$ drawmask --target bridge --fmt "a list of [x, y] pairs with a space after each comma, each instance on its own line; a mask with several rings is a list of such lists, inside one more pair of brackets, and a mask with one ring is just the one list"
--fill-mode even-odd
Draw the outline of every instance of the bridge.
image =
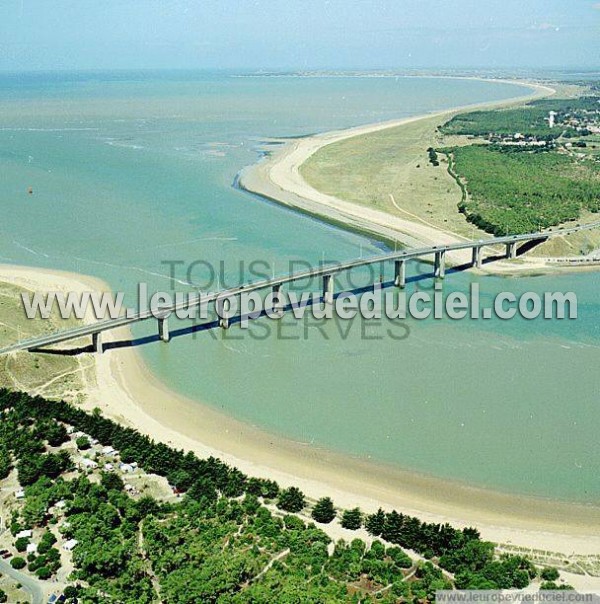
[[[0, 354], [18, 351], [34, 351], [56, 344], [78, 339], [85, 336], [91, 336], [93, 350], [99, 353], [103, 353], [102, 333], [117, 328], [152, 319], [158, 321], [158, 335], [163, 342], [169, 342], [168, 314], [210, 303], [220, 304], [227, 299], [243, 293], [262, 290], [269, 290], [278, 295], [283, 286], [293, 282], [317, 278], [322, 279], [323, 303], [332, 304], [334, 297], [334, 276], [360, 267], [390, 262], [394, 262], [394, 286], [404, 288], [406, 284], [406, 264], [408, 260], [433, 256], [434, 278], [444, 278], [446, 267], [446, 255], [450, 252], [472, 249], [471, 263], [467, 266], [481, 268], [483, 261], [483, 248], [495, 246], [505, 246], [506, 252], [502, 257], [513, 259], [517, 257], [520, 243], [523, 250], [529, 244], [536, 245], [552, 237], [568, 235], [580, 231], [600, 227], [600, 221], [593, 223], [550, 231], [508, 236], [472, 241], [404, 250], [338, 264], [317, 267], [283, 276], [244, 284], [209, 294], [190, 296], [187, 300], [167, 306], [161, 306], [161, 312], [158, 316], [155, 309], [132, 312], [122, 317], [100, 321], [79, 327], [21, 341], [0, 350]], [[223, 317], [220, 322], [223, 328], [229, 327], [229, 319]]]

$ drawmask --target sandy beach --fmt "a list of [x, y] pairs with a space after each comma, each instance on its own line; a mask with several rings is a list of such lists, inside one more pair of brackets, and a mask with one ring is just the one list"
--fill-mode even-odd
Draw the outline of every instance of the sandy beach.
[[[347, 139], [409, 124], [437, 116], [444, 122], [464, 110], [499, 108], [553, 95], [557, 92], [551, 87], [529, 82], [517, 82], [498, 80], [507, 83], [516, 83], [529, 86], [534, 90], [531, 95], [495, 102], [473, 104], [435, 113], [366, 125], [337, 131], [331, 131], [286, 142], [262, 161], [246, 168], [239, 174], [239, 184], [243, 189], [296, 209], [322, 218], [335, 224], [341, 224], [389, 241], [394, 241], [409, 247], [422, 247], [463, 242], [465, 238], [452, 232], [427, 224], [422, 220], [412, 220], [395, 216], [379, 210], [352, 203], [321, 192], [311, 186], [301, 175], [300, 168], [312, 155], [324, 147]], [[516, 262], [496, 262], [482, 270], [505, 274], [538, 270], [553, 271], [560, 270], [559, 266], [546, 264], [543, 258], [526, 258]], [[447, 253], [449, 264], [459, 265], [470, 262], [471, 256], [470, 249]]]
[[[196, 452], [200, 456], [216, 456], [250, 475], [271, 478], [284, 486], [297, 485], [311, 498], [330, 495], [339, 507], [350, 508], [358, 505], [367, 512], [382, 506], [387, 509], [394, 508], [428, 521], [447, 522], [457, 526], [477, 526], [485, 538], [496, 542], [556, 552], [566, 555], [597, 554], [600, 550], [600, 508], [497, 493], [344, 456], [269, 434], [222, 414], [208, 406], [185, 398], [169, 390], [148, 371], [137, 351], [131, 348], [110, 349], [100, 356], [96, 355], [96, 377], [86, 384], [85, 409], [99, 407], [105, 415], [173, 446]], [[49, 291], [108, 291], [108, 286], [96, 279], [62, 272], [14, 266], [0, 266], [0, 280], [34, 290]], [[128, 330], [106, 332], [106, 342], [130, 339]]]
[[[175, 447], [193, 451], [201, 457], [216, 456], [249, 475], [274, 479], [282, 486], [297, 485], [312, 499], [328, 495], [341, 508], [360, 507], [368, 513], [379, 507], [393, 508], [431, 522], [447, 522], [457, 526], [477, 526], [483, 538], [499, 543], [559, 553], [566, 556], [600, 554], [600, 507], [547, 500], [489, 491], [343, 455], [267, 433], [224, 414], [208, 405], [184, 397], [170, 390], [149, 372], [137, 350], [126, 347], [110, 348], [102, 355], [94, 355], [95, 378], [86, 380], [84, 407], [90, 410], [98, 406], [105, 415]], [[433, 115], [420, 116], [317, 135], [288, 142], [265, 160], [242, 171], [239, 184], [245, 189], [314, 215], [411, 246], [452, 243], [462, 240], [456, 234], [419, 222], [392, 216], [320, 193], [305, 182], [298, 170], [305, 160], [323, 146], [352, 137], [413, 122]], [[46, 291], [111, 291], [105, 283], [87, 276], [35, 268], [0, 265], [0, 280], [33, 290]], [[509, 263], [495, 262], [492, 270], [509, 273], [543, 268], [543, 259]], [[105, 342], [129, 341], [130, 335], [126, 328], [105, 333]], [[529, 84], [534, 90], [531, 96], [518, 98], [518, 102], [553, 94], [553, 89], [536, 84]], [[457, 264], [470, 260], [459, 252], [448, 260]], [[457, 108], [434, 115], [449, 117], [463, 108]], [[508, 105], [516, 100], [468, 107]], [[167, 346], [163, 342], [150, 345]]]

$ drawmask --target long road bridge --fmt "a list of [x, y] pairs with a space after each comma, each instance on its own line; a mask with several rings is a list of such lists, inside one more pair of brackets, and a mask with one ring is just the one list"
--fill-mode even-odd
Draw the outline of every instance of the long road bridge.
[[[91, 336], [93, 349], [100, 354], [103, 350], [102, 337], [103, 332], [150, 319], [157, 320], [159, 337], [165, 342], [169, 342], [168, 315], [180, 311], [210, 303], [220, 304], [227, 299], [243, 293], [269, 289], [274, 293], [279, 293], [284, 285], [298, 281], [317, 278], [322, 279], [323, 302], [330, 304], [334, 301], [334, 276], [360, 267], [389, 262], [394, 262], [394, 285], [403, 289], [406, 284], [406, 262], [413, 259], [433, 256], [434, 277], [441, 278], [445, 277], [446, 255], [450, 252], [472, 249], [471, 267], [481, 268], [483, 260], [483, 248], [504, 245], [506, 250], [504, 257], [512, 259], [517, 257], [520, 243], [525, 248], [529, 244], [538, 244], [552, 237], [568, 235], [580, 231], [600, 227], [600, 222], [549, 231], [501, 237], [398, 251], [364, 259], [359, 259], [340, 264], [317, 267], [283, 276], [249, 283], [210, 294], [199, 294], [195, 297], [191, 296], [183, 302], [161, 307], [159, 315], [155, 309], [131, 312], [122, 317], [99, 321], [83, 326], [47, 335], [21, 341], [0, 350], [0, 354], [24, 350], [29, 351], [39, 350], [48, 346], [73, 340], [86, 336]], [[222, 327], [229, 327], [229, 319], [221, 319]]]

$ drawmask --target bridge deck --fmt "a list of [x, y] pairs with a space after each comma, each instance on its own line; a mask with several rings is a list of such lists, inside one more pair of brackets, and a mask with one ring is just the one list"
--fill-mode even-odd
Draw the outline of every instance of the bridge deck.
[[[600, 221], [581, 226], [544, 232], [493, 238], [468, 242], [433, 246], [399, 251], [363, 259], [359, 259], [334, 265], [321, 266], [279, 277], [243, 284], [239, 286], [199, 296], [162, 309], [165, 314], [196, 307], [201, 304], [206, 304], [231, 297], [241, 293], [271, 288], [296, 281], [336, 274], [364, 266], [398, 260], [408, 260], [441, 252], [447, 252], [534, 241], [546, 240], [551, 237], [566, 235], [583, 230], [588, 230], [600, 226]], [[101, 320], [95, 323], [48, 335], [21, 341], [0, 350], [0, 354], [23, 350], [31, 350], [88, 336], [156, 317], [154, 312], [150, 309], [143, 311], [137, 311], [116, 319]]]

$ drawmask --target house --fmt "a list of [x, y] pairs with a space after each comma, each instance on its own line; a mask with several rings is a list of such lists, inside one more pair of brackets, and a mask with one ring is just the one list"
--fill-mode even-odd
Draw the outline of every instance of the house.
[[56, 502], [55, 507], [56, 508], [60, 510], [65, 508], [67, 504], [66, 503], [64, 500], [59, 500], [61, 501]]
[[112, 472], [114, 469], [114, 467], [112, 463], [106, 463], [104, 467], [104, 469], [108, 472]]
[[105, 446], [102, 450], [102, 454], [106, 456], [114, 455], [118, 452], [111, 446]]
[[23, 489], [19, 489], [21, 490], [16, 491], [15, 495], [16, 499], [22, 499], [25, 497], [25, 493]]
[[119, 467], [122, 472], [127, 473], [132, 473], [134, 472], [134, 468], [132, 465], [128, 464], [122, 463]]
[[32, 530], [23, 530], [18, 533], [15, 536], [16, 539], [27, 538], [31, 538], [33, 533], [32, 534]]
[[81, 462], [82, 467], [90, 469], [94, 469], [98, 467], [98, 463], [88, 458], [84, 458]]
[[70, 539], [64, 543], [63, 548], [66, 551], [71, 551], [77, 546], [78, 542], [76, 539]]
[[26, 553], [29, 554], [33, 554], [37, 553], [38, 546], [34, 543], [29, 543], [26, 547]]

